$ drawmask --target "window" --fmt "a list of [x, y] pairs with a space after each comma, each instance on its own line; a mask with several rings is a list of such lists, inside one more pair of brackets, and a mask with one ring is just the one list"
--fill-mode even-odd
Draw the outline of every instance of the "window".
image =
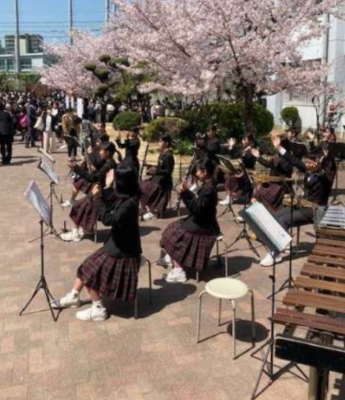
[[21, 71], [25, 72], [26, 71], [31, 71], [32, 67], [32, 60], [30, 59], [22, 59], [20, 63], [21, 67]]

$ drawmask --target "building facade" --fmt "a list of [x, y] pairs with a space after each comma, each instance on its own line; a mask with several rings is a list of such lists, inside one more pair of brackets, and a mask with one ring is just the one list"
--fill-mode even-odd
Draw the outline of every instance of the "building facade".
[[[330, 28], [328, 34], [325, 34], [324, 37], [311, 41], [308, 46], [302, 49], [304, 60], [311, 61], [328, 62], [331, 66], [328, 81], [336, 84], [339, 89], [339, 97], [343, 98], [345, 95], [345, 21], [331, 17], [330, 20]], [[302, 129], [313, 128], [317, 126], [316, 112], [310, 97], [296, 93], [282, 92], [267, 98], [267, 108], [273, 113], [276, 126], [282, 126], [283, 124], [280, 115], [282, 109], [286, 107], [292, 106], [297, 108], [301, 117]], [[343, 116], [340, 121], [337, 129], [339, 136], [344, 136], [344, 131], [345, 119]]]
[[[20, 59], [20, 72], [24, 72], [28, 73], [36, 71], [43, 66], [44, 62], [43, 49], [43, 38], [41, 35], [33, 34], [34, 35], [24, 34], [19, 37]], [[15, 35], [5, 35], [5, 44], [0, 53], [0, 73], [3, 72], [10, 73], [15, 71]]]

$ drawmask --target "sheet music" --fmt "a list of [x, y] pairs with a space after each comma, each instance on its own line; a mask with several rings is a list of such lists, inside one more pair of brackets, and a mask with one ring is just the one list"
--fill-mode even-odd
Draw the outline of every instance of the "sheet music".
[[24, 195], [36, 210], [39, 214], [42, 219], [47, 225], [51, 225], [50, 219], [51, 221], [51, 210], [45, 199], [42, 194], [35, 181], [31, 181], [27, 189], [24, 194]]
[[50, 180], [56, 184], [56, 185], [59, 184], [59, 177], [55, 171], [46, 163], [42, 160], [41, 159], [38, 167], [48, 176]]
[[291, 237], [282, 227], [272, 215], [265, 207], [262, 203], [257, 202], [245, 210], [245, 213], [254, 221], [257, 226], [266, 236], [274, 245], [278, 252], [282, 252], [290, 243], [292, 239]]

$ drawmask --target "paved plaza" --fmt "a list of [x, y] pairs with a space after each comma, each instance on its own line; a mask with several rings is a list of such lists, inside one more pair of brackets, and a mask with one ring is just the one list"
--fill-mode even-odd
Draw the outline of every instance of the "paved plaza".
[[[1, 345], [0, 368], [0, 400], [196, 400], [245, 400], [249, 398], [261, 366], [260, 361], [252, 357], [249, 298], [238, 304], [238, 352], [240, 356], [236, 361], [232, 360], [231, 314], [230, 304], [224, 305], [223, 324], [218, 327], [218, 304], [215, 299], [205, 298], [203, 311], [202, 339], [209, 338], [196, 345], [196, 329], [198, 294], [202, 291], [207, 281], [224, 273], [213, 257], [208, 268], [197, 284], [193, 275], [186, 284], [166, 284], [162, 279], [165, 269], [154, 264], [160, 255], [159, 242], [163, 229], [174, 219], [170, 218], [141, 223], [141, 229], [144, 255], [152, 261], [153, 281], [153, 305], [148, 304], [148, 269], [141, 269], [139, 287], [139, 320], [133, 319], [133, 304], [111, 303], [112, 316], [104, 323], [85, 323], [75, 319], [75, 310], [66, 310], [61, 313], [57, 322], [53, 322], [42, 292], [33, 302], [26, 315], [19, 317], [19, 312], [35, 288], [40, 272], [39, 241], [28, 242], [39, 235], [38, 216], [22, 195], [31, 180], [35, 180], [45, 195], [49, 194], [49, 182], [37, 167], [38, 155], [35, 149], [24, 149], [23, 145], [15, 143], [13, 165], [0, 168], [0, 283], [0, 331]], [[45, 238], [46, 274], [53, 295], [58, 297], [70, 290], [77, 268], [85, 258], [101, 246], [109, 230], [99, 225], [98, 244], [88, 239], [78, 243], [65, 243], [50, 235]], [[258, 261], [245, 242], [241, 240], [228, 255], [230, 274], [240, 273], [240, 278], [255, 292], [257, 337], [256, 348], [263, 344], [269, 335], [270, 302], [267, 298], [271, 289], [270, 275], [273, 269], [260, 267]], [[288, 372], [261, 395], [262, 400], [307, 400], [308, 385]], [[56, 170], [62, 179], [56, 191], [67, 199], [72, 188], [67, 179], [67, 154], [57, 154]], [[242, 227], [234, 224], [230, 213], [220, 219], [221, 229], [228, 244], [236, 237]], [[343, 400], [345, 396], [345, 383], [340, 377], [332, 376], [331, 400]], [[67, 213], [55, 203], [54, 225], [60, 232], [66, 220], [68, 228], [72, 226]], [[303, 249], [310, 250], [315, 240], [312, 226], [302, 229], [301, 241]], [[288, 277], [288, 261], [286, 257], [284, 263], [277, 266], [278, 286]], [[305, 261], [306, 252], [292, 264], [295, 276]], [[262, 257], [266, 250], [256, 243], [257, 249]]]

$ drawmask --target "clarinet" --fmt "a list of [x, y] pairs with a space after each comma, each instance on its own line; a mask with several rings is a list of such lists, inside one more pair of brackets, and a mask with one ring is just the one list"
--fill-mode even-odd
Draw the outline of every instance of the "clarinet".
[[[184, 181], [188, 181], [191, 175], [195, 164], [197, 159], [197, 155], [194, 153], [193, 157], [186, 174], [183, 180]], [[178, 212], [179, 212], [181, 203], [181, 196], [179, 195], [175, 206], [175, 210]]]
[[141, 168], [139, 177], [140, 181], [142, 181], [144, 169], [146, 164], [146, 160], [148, 155], [150, 145], [149, 141], [146, 146], [144, 157], [143, 159]]

